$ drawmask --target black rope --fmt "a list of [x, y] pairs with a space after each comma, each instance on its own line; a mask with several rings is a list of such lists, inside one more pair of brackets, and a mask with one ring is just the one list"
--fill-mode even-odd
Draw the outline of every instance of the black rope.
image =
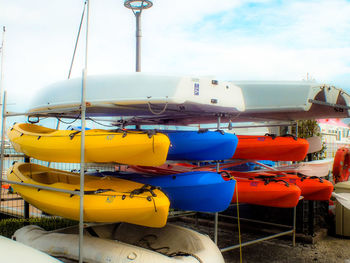
[[276, 134], [271, 134], [267, 133], [263, 136], [267, 136], [270, 137], [274, 140], [277, 136]]
[[218, 132], [223, 135], [225, 134], [225, 131], [223, 130], [222, 130], [219, 129], [215, 131]]
[[292, 138], [296, 141], [297, 141], [297, 137], [295, 135], [289, 134], [285, 134], [279, 137], [291, 137]]
[[286, 185], [285, 186], [289, 187], [289, 183], [286, 181], [282, 179], [276, 179], [279, 177], [272, 175], [273, 176], [261, 175], [257, 175], [259, 176], [255, 176], [255, 178], [263, 180], [265, 185], [269, 184], [271, 182], [282, 182]]
[[[146, 239], [149, 239], [151, 237], [157, 240], [157, 236], [153, 234], [149, 234], [144, 236], [138, 241], [134, 244], [137, 246], [146, 247], [146, 248], [164, 255], [170, 257], [190, 256], [196, 259], [199, 263], [203, 263], [203, 261], [196, 255], [195, 254], [181, 251], [174, 252], [169, 254], [165, 252], [160, 251], [162, 250], [166, 250], [169, 251], [170, 249], [171, 248], [167, 246], [155, 248], [151, 246], [151, 244], [149, 240]], [[144, 244], [144, 246], [141, 245]]]
[[234, 178], [226, 171], [220, 171], [219, 174], [224, 177], [230, 179]]
[[75, 136], [76, 135], [79, 133], [81, 133], [81, 131], [77, 131], [75, 132], [74, 132], [70, 134], [69, 135], [70, 139], [72, 140]]
[[[155, 248], [151, 246], [151, 242], [147, 239], [152, 238], [154, 238], [154, 240], [157, 240], [157, 236], [153, 234], [149, 234], [147, 235], [142, 237], [135, 245], [139, 246], [144, 247], [153, 251], [155, 251], [164, 255], [168, 255], [166, 254], [170, 249], [171, 248], [167, 246]], [[161, 252], [161, 250], [167, 250], [167, 252]]]
[[151, 193], [151, 196], [148, 196], [146, 199], [149, 201], [153, 201], [154, 208], [155, 212], [157, 212], [157, 208], [154, 197], [157, 197], [157, 194], [154, 193], [154, 190], [159, 189], [161, 188], [157, 187], [156, 187], [146, 184], [139, 188], [134, 190], [130, 192], [130, 198], [133, 198], [135, 194], [136, 195], [139, 195], [143, 193], [147, 192]]
[[[97, 189], [95, 190], [90, 190], [84, 191], [84, 195], [94, 195], [107, 192], [116, 192], [115, 190], [111, 189]], [[79, 189], [75, 189], [74, 191], [80, 191]], [[75, 194], [71, 194], [70, 197], [73, 197], [74, 195]]]
[[152, 197], [157, 197], [157, 196], [154, 192], [153, 190], [159, 189], [160, 188], [156, 187], [150, 185], [146, 184], [144, 185], [140, 188], [134, 190], [130, 192], [130, 198], [133, 198], [135, 194], [136, 195], [139, 195], [143, 193], [147, 192], [151, 193]]
[[78, 115], [73, 121], [69, 122], [64, 121], [60, 118], [56, 117], [56, 119], [60, 122], [65, 123], [63, 124], [68, 124], [68, 125], [72, 124], [80, 118], [80, 112]]
[[192, 253], [177, 251], [179, 252], [175, 252], [168, 255], [170, 257], [185, 256], [190, 256], [196, 259], [197, 260], [199, 261], [197, 262], [203, 263], [203, 261], [196, 255]]
[[300, 173], [297, 173], [297, 175], [301, 180], [302, 181], [306, 179], [314, 179], [318, 180], [317, 179], [322, 183], [323, 183], [323, 179], [321, 177], [313, 176], [308, 176], [304, 174]]
[[89, 120], [99, 125], [106, 127], [115, 127], [115, 125], [107, 125], [97, 121], [90, 117], [88, 117], [87, 120]]
[[205, 128], [200, 128], [198, 131], [198, 133], [205, 133], [209, 131], [209, 129]]

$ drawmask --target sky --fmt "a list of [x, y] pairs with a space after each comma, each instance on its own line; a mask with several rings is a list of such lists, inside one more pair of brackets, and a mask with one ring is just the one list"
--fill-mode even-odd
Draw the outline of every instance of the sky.
[[[179, 75], [214, 76], [219, 79], [230, 80], [305, 80], [307, 75], [319, 82], [332, 84], [350, 92], [350, 0], [344, 0], [225, 0], [221, 1], [205, 0], [153, 0], [153, 7], [142, 12], [142, 72]], [[84, 0], [0, 0], [0, 26], [6, 26], [3, 67], [3, 87], [9, 92], [8, 101], [15, 109], [25, 107], [38, 92], [47, 85], [67, 78], [84, 4]], [[124, 7], [124, 0], [90, 0], [90, 17], [88, 47], [88, 75], [133, 72], [135, 68], [135, 18], [131, 10]], [[77, 55], [73, 69], [72, 77], [81, 76], [84, 65], [85, 39], [85, 24], [84, 24]]]

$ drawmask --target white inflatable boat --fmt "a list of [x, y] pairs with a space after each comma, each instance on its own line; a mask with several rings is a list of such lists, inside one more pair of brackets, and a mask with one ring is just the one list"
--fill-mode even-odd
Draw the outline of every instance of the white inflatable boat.
[[[100, 225], [86, 228], [84, 236], [83, 257], [84, 262], [91, 263], [113, 263], [126, 262], [151, 263], [159, 262], [166, 263], [184, 262], [203, 263], [225, 263], [222, 255], [218, 248], [209, 237], [192, 230], [176, 225], [168, 224], [163, 228], [150, 228], [129, 224], [124, 223], [120, 224]], [[53, 256], [77, 260], [79, 255], [79, 239], [77, 227], [48, 232], [37, 226], [28, 225], [18, 230], [13, 234], [17, 241], [21, 242], [47, 253]]]
[[29, 246], [2, 236], [0, 236], [0, 246], [1, 262], [21, 263], [25, 262], [46, 263], [60, 263], [62, 262], [40, 251]]

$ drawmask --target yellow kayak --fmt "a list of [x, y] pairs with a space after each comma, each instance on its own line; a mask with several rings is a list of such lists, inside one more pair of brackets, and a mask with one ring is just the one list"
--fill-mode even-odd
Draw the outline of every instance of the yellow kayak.
[[[84, 193], [84, 222], [124, 222], [151, 227], [162, 227], [166, 224], [170, 203], [168, 197], [161, 191], [146, 185], [122, 179], [110, 177], [98, 177], [85, 175]], [[53, 169], [35, 164], [29, 163], [16, 163], [8, 170], [7, 175], [8, 180], [38, 185], [37, 188], [22, 185], [12, 184], [14, 191], [21, 195], [24, 200], [41, 210], [47, 213], [75, 220], [79, 220], [79, 213], [80, 199], [79, 195], [74, 195], [59, 192], [40, 189], [40, 186], [46, 186], [73, 191], [80, 189], [80, 178], [79, 174]]]
[[[166, 135], [158, 133], [154, 134], [150, 134], [140, 131], [126, 131], [122, 130], [116, 131], [111, 131], [99, 129], [93, 129], [85, 131], [85, 162], [97, 162], [95, 163], [113, 162], [132, 165], [157, 166], [162, 165], [166, 160], [170, 143], [169, 139]], [[8, 130], [7, 135], [16, 151], [21, 152], [31, 157], [45, 161], [56, 162], [79, 163], [80, 159], [81, 135], [81, 131], [63, 130], [56, 130], [32, 124], [22, 123], [18, 123]]]

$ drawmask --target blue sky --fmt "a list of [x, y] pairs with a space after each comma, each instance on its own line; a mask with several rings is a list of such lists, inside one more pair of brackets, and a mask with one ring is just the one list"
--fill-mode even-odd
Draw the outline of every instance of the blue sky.
[[[350, 92], [350, 1], [338, 0], [301, 1], [297, 0], [226, 0], [222, 1], [202, 0], [154, 0], [152, 8], [144, 11], [142, 18], [142, 71], [166, 74], [215, 76], [220, 79], [237, 80], [298, 80], [305, 79], [307, 73], [320, 82], [332, 83]], [[83, 6], [83, 0], [0, 0], [0, 26], [6, 26], [4, 69], [4, 87], [8, 90], [10, 102], [21, 108], [42, 88], [49, 84], [66, 78], [68, 71]], [[91, 0], [91, 11], [88, 68], [88, 74], [102, 74], [134, 71], [135, 31], [135, 20], [130, 10], [124, 8], [122, 0]], [[72, 76], [80, 76], [83, 66], [84, 39], [82, 38]]]

